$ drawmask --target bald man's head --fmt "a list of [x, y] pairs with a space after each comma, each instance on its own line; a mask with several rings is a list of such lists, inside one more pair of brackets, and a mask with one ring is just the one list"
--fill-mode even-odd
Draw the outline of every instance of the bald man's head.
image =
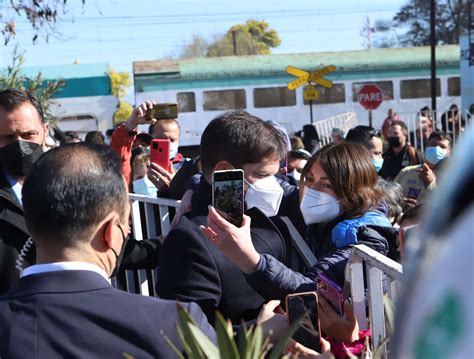
[[52, 245], [59, 246], [73, 246], [75, 242], [86, 238], [92, 228], [114, 210], [124, 217], [127, 200], [127, 191], [122, 175], [120, 161], [108, 146], [77, 143], [62, 146], [51, 150], [44, 154], [36, 163], [31, 170], [25, 181], [22, 192], [22, 198], [26, 223], [31, 235], [40, 242], [55, 241]]

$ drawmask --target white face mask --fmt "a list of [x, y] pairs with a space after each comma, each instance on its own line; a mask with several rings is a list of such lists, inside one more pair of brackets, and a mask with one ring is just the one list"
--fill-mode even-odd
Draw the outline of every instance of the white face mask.
[[171, 143], [170, 144], [170, 160], [174, 159], [176, 156], [178, 152], [178, 150], [179, 144], [177, 142], [173, 142]]
[[140, 179], [134, 180], [132, 184], [134, 193], [142, 195], [155, 196], [157, 195], [157, 189], [153, 183], [145, 176], [146, 177], [144, 177]]
[[296, 170], [294, 170], [294, 171], [287, 174], [287, 176], [289, 176], [295, 178], [295, 180], [300, 181], [301, 177], [301, 173]]
[[257, 181], [252, 184], [245, 180], [249, 187], [245, 196], [245, 200], [248, 208], [258, 207], [265, 215], [269, 217], [277, 215], [284, 192], [274, 176], [270, 176], [265, 178], [264, 178]]
[[305, 187], [304, 189], [302, 201], [300, 205], [300, 209], [306, 225], [328, 222], [337, 217], [340, 213], [339, 199], [329, 194], [313, 189]]

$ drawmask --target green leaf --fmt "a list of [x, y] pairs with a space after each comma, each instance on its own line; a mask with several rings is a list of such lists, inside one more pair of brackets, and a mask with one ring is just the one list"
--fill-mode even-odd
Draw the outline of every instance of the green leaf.
[[230, 321], [226, 321], [220, 313], [216, 311], [216, 319], [215, 326], [220, 353], [222, 358], [235, 359], [239, 359], [240, 357], [233, 335], [232, 325], [231, 325]]
[[[196, 342], [200, 347], [206, 356], [201, 358], [216, 359], [220, 359], [221, 356], [217, 347], [212, 342], [200, 329], [197, 325], [189, 323], [189, 328]], [[224, 359], [228, 357], [223, 356]]]
[[178, 359], [185, 359], [185, 357], [168, 337], [161, 331], [161, 335], [162, 335], [164, 339], [167, 343], [172, 349], [175, 353]]
[[177, 303], [178, 309], [178, 313], [180, 325], [184, 337], [184, 341], [188, 344], [190, 349], [190, 354], [188, 351], [187, 353], [197, 358], [204, 358], [204, 354], [198, 343], [195, 338], [190, 328], [191, 324], [197, 325], [194, 320], [187, 311], [183, 308], [181, 304]]
[[259, 359], [261, 356], [262, 351], [263, 353], [263, 340], [264, 338], [262, 326], [258, 325], [254, 327], [252, 341], [251, 341], [248, 349], [249, 351], [249, 358], [252, 359]]
[[248, 344], [247, 337], [247, 327], [245, 323], [246, 322], [242, 322], [238, 330], [238, 343], [239, 357], [243, 359], [244, 358], [245, 358], [246, 349]]

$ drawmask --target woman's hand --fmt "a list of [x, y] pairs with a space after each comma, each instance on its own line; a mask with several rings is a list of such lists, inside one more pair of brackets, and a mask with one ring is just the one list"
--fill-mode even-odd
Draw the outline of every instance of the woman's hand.
[[208, 226], [199, 226], [208, 239], [214, 243], [225, 255], [245, 273], [250, 273], [254, 271], [258, 264], [260, 259], [260, 255], [255, 249], [251, 240], [250, 227], [251, 220], [249, 216], [244, 215], [242, 225], [240, 228], [233, 225], [218, 214], [214, 207], [210, 206], [208, 217]]
[[344, 303], [344, 317], [340, 316], [324, 298], [322, 295], [318, 295], [318, 314], [320, 321], [322, 331], [331, 338], [342, 341], [346, 344], [350, 344], [359, 339], [359, 328], [357, 320], [353, 310], [347, 299]]
[[281, 309], [279, 300], [272, 300], [264, 304], [257, 318], [257, 324], [261, 325], [263, 329], [265, 336], [269, 338], [273, 342], [277, 341], [284, 333], [288, 329], [289, 325], [288, 317], [286, 313]]
[[284, 353], [290, 353], [294, 355], [290, 357], [310, 359], [314, 359], [333, 358], [330, 351], [330, 343], [325, 340], [321, 337], [321, 348], [322, 354], [315, 351], [306, 347], [299, 343], [291, 339], [286, 348]]

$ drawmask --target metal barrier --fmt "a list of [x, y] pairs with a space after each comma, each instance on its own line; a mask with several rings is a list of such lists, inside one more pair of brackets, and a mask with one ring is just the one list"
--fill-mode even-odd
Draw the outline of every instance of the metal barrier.
[[[170, 230], [170, 215], [169, 211], [170, 207], [174, 208], [178, 208], [181, 201], [171, 199], [133, 194], [129, 195], [131, 203], [132, 231], [134, 240], [143, 240], [145, 231], [148, 239], [155, 239], [159, 235], [166, 236]], [[156, 282], [156, 276], [155, 271], [137, 270], [139, 271], [125, 270], [125, 291], [153, 296]], [[142, 221], [142, 212], [140, 208], [140, 203], [143, 203], [143, 207], [144, 221]], [[155, 212], [155, 207], [158, 207], [159, 218]], [[161, 233], [157, 233], [157, 228], [161, 228]], [[156, 218], [159, 220], [159, 226], [157, 226]], [[116, 287], [118, 283], [113, 283]]]
[[320, 145], [323, 146], [332, 142], [332, 132], [333, 128], [338, 128], [347, 133], [349, 129], [350, 129], [358, 125], [358, 121], [357, 116], [355, 112], [349, 112], [341, 114], [313, 123], [316, 129], [319, 136]]
[[[387, 294], [393, 303], [396, 303], [403, 272], [400, 264], [364, 245], [354, 245], [351, 256], [347, 265], [346, 279], [350, 284], [354, 311], [358, 321], [360, 329], [364, 330], [370, 328], [372, 333], [372, 348], [377, 349], [380, 357], [385, 357], [387, 352], [385, 340], [387, 336], [385, 324], [384, 297], [384, 281], [386, 281]], [[367, 322], [366, 307], [366, 285], [367, 283], [369, 318], [369, 323]], [[366, 281], [364, 278], [364, 264], [365, 269]]]

